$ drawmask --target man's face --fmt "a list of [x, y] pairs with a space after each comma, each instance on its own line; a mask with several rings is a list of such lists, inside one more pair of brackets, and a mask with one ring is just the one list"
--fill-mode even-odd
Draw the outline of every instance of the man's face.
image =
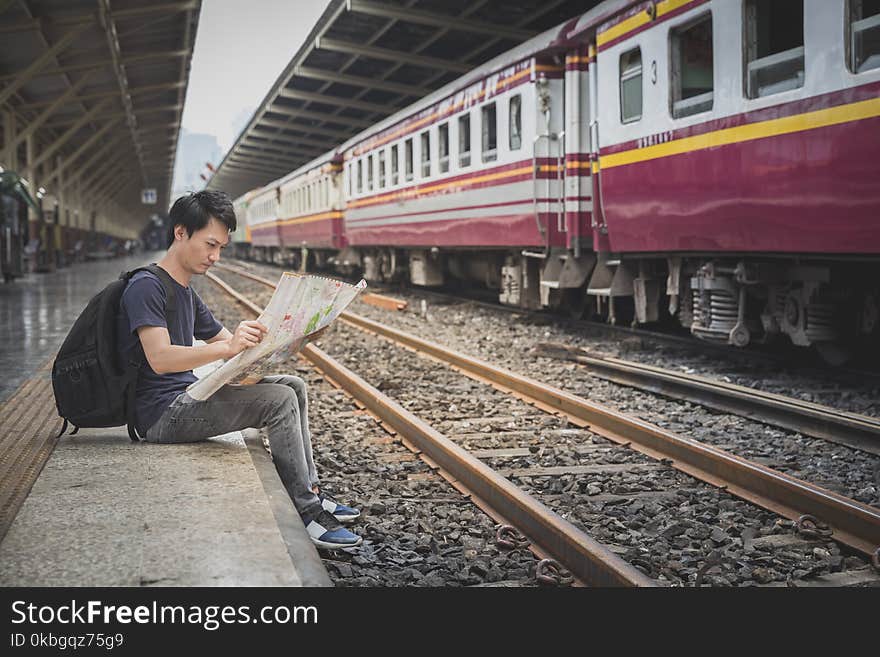
[[205, 274], [210, 267], [220, 259], [221, 251], [229, 242], [229, 235], [227, 227], [221, 222], [212, 217], [205, 227], [196, 231], [189, 238], [185, 227], [181, 225], [175, 226], [175, 239], [184, 267], [193, 274]]

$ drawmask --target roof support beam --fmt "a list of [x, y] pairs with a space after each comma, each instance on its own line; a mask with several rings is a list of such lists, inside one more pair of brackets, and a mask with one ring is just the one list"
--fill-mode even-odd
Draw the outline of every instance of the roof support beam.
[[96, 168], [96, 170], [82, 182], [82, 187], [88, 189], [98, 189], [103, 186], [109, 175], [118, 175], [119, 170], [122, 168], [128, 158], [130, 158], [130, 152], [123, 151], [117, 153], [103, 164]]
[[[142, 6], [128, 9], [114, 10], [113, 15], [116, 20], [124, 20], [138, 17], [145, 14], [158, 12], [163, 13], [187, 11], [200, 8], [200, 0], [190, 0], [183, 2], [177, 2], [146, 4]], [[52, 19], [52, 23], [60, 25], [95, 25], [95, 14], [91, 13], [60, 16]], [[25, 30], [35, 30], [40, 29], [45, 19], [39, 18], [34, 18], [15, 24], [14, 29], [18, 31]]]
[[283, 97], [310, 102], [354, 108], [385, 115], [390, 114], [393, 109], [387, 106], [363, 101], [353, 100], [349, 98], [327, 95], [293, 89], [283, 88], [279, 90], [279, 95]]
[[119, 134], [115, 139], [112, 139], [99, 148], [69, 176], [64, 176], [64, 180], [61, 186], [63, 191], [68, 190], [72, 184], [83, 178], [86, 173], [95, 171], [95, 167], [96, 163], [122, 144], [124, 136]]
[[90, 121], [102, 110], [108, 106], [112, 99], [105, 99], [97, 104], [90, 110], [84, 114], [64, 133], [40, 154], [31, 166], [35, 168], [39, 166], [49, 158], [86, 124]]
[[136, 182], [136, 179], [127, 177], [131, 175], [137, 176], [137, 172], [133, 170], [127, 170], [120, 173], [120, 180], [115, 180], [111, 179], [111, 181], [104, 190], [96, 192], [96, 198], [102, 200], [98, 202], [108, 201], [119, 195], [122, 191], [129, 191]]
[[[177, 89], [185, 84], [181, 82], [175, 82], [173, 83], [157, 84], [133, 88], [129, 89], [131, 96]], [[93, 100], [110, 97], [118, 97], [120, 91], [114, 90], [115, 91], [99, 92], [77, 96], [76, 101]], [[21, 110], [30, 110], [39, 108], [57, 102], [52, 100], [18, 105], [17, 108]], [[89, 71], [81, 80], [90, 76], [93, 71]]]
[[79, 25], [72, 28], [60, 39], [32, 63], [29, 67], [15, 75], [15, 79], [0, 91], [0, 105], [6, 103], [8, 99], [32, 79], [36, 73], [45, 68], [54, 58], [58, 54], [66, 49], [85, 29], [88, 25]]
[[275, 168], [260, 166], [259, 165], [247, 164], [235, 161], [230, 161], [227, 165], [228, 168], [237, 170], [246, 171], [261, 175], [267, 175], [271, 176], [277, 174], [277, 169]]
[[130, 94], [128, 88], [127, 76], [121, 60], [121, 52], [116, 25], [111, 13], [109, 0], [98, 0], [99, 8], [98, 15], [100, 24], [104, 29], [112, 60], [130, 133], [133, 141], [135, 152], [141, 167], [141, 176], [145, 187], [148, 186], [147, 171], [143, 162], [142, 146], [137, 135], [137, 119], [134, 112]]
[[421, 55], [372, 46], [366, 46], [336, 39], [318, 38], [315, 43], [315, 48], [359, 55], [372, 58], [392, 61], [394, 62], [405, 61], [406, 63], [430, 69], [446, 70], [463, 73], [470, 71], [473, 67], [467, 64]]
[[93, 194], [96, 198], [110, 198], [117, 191], [131, 182], [129, 175], [133, 172], [130, 167], [125, 167], [127, 168], [114, 170], [113, 175], [101, 181], [101, 184], [93, 187]]
[[117, 125], [118, 120], [114, 120], [107, 123], [91, 136], [81, 145], [77, 149], [73, 154], [63, 160], [60, 167], [56, 167], [56, 169], [48, 174], [45, 178], [47, 182], [51, 180], [65, 170], [77, 159], [100, 139], [105, 134]]
[[126, 57], [121, 60], [121, 64], [126, 67], [146, 61], [158, 59], [172, 59], [189, 56], [190, 52], [184, 49], [182, 50], [173, 50], [158, 52], [145, 53]]
[[[372, 126], [373, 122], [364, 119], [352, 117], [344, 117], [320, 112], [281, 105], [274, 103], [270, 106], [269, 112], [283, 114], [290, 117], [298, 117], [328, 122], [339, 123], [349, 125], [355, 127], [366, 128]], [[258, 123], [272, 124], [265, 122], [273, 120], [266, 117], [259, 119]]]
[[[98, 63], [92, 63], [61, 67], [47, 68], [34, 73], [32, 78], [34, 78], [57, 75], [66, 75], [74, 72], [100, 70], [110, 65], [109, 61]], [[18, 78], [17, 74], [14, 73], [6, 75], [0, 76], [0, 82], [6, 82], [10, 80], [14, 80]]]
[[303, 77], [362, 87], [368, 89], [380, 89], [400, 94], [420, 97], [430, 92], [429, 88], [408, 85], [380, 79], [343, 74], [337, 72], [309, 67], [299, 66], [294, 68], [293, 75]]
[[349, 11], [441, 28], [448, 28], [462, 31], [503, 37], [518, 41], [524, 41], [534, 36], [534, 32], [498, 24], [474, 20], [464, 19], [449, 15], [436, 14], [431, 12], [375, 2], [368, 0], [347, 0], [346, 4]]
[[178, 2], [156, 3], [152, 4], [148, 3], [143, 6], [128, 9], [114, 10], [113, 15], [114, 20], [124, 20], [132, 18], [136, 18], [146, 14], [155, 13], [181, 12], [198, 9], [200, 5], [200, 0], [189, 0]]
[[338, 130], [298, 123], [288, 122], [271, 119], [262, 118], [257, 125], [261, 128], [266, 127], [293, 130], [332, 137], [343, 141], [354, 134], [356, 130]]
[[254, 145], [246, 143], [239, 143], [239, 154], [274, 157], [279, 160], [284, 161], [293, 159], [297, 159], [302, 156], [310, 157], [314, 154], [319, 154], [326, 152], [326, 148], [315, 147], [311, 147], [307, 145], [294, 145], [286, 146], [282, 144], [276, 145]]
[[[99, 56], [98, 59], [73, 65], [57, 67], [42, 70], [33, 76], [37, 77], [55, 75], [62, 75], [85, 70], [101, 69], [111, 66], [113, 62]], [[167, 51], [163, 52], [147, 53], [128, 57], [121, 61], [123, 66], [129, 66], [147, 61], [183, 57], [189, 54], [183, 51]], [[0, 76], [0, 83], [8, 80], [18, 78], [17, 74]], [[68, 53], [72, 57], [79, 53]], [[100, 52], [97, 50], [89, 50], [88, 52]], [[4, 31], [0, 27], [0, 32]]]
[[270, 154], [260, 153], [237, 153], [232, 157], [237, 161], [254, 163], [259, 164], [267, 164], [272, 167], [276, 166], [281, 168], [290, 167], [289, 171], [293, 169], [301, 159], [296, 156], [289, 157], [275, 156]]
[[289, 153], [299, 154], [318, 153], [323, 153], [327, 150], [326, 145], [320, 146], [311, 145], [304, 143], [298, 145], [294, 144], [277, 144], [255, 143], [248, 143], [243, 141], [239, 144], [239, 148], [260, 153], [275, 154], [285, 155]]
[[230, 160], [246, 165], [261, 167], [273, 172], [273, 177], [279, 177], [295, 169], [301, 162], [307, 159], [303, 158], [298, 162], [289, 162], [279, 161], [265, 157], [258, 157], [236, 156]]
[[49, 117], [60, 107], [67, 103], [67, 101], [76, 96], [77, 92], [81, 89], [88, 80], [92, 73], [88, 73], [80, 78], [77, 82], [54, 101], [20, 133], [16, 135], [11, 148], [16, 148], [44, 124]]
[[[271, 142], [278, 142], [286, 144], [298, 145], [298, 144], [314, 146], [325, 151], [329, 150], [334, 146], [324, 141], [320, 141], [298, 136], [282, 134], [254, 128], [245, 136], [245, 140], [254, 140], [260, 138], [267, 139]], [[257, 141], [253, 141], [254, 145], [264, 145], [264, 142]]]
[[[139, 115], [161, 112], [178, 111], [181, 106], [176, 105], [168, 105], [135, 110], [135, 113]], [[117, 111], [95, 117], [96, 120], [105, 120], [126, 117], [126, 113]], [[45, 127], [51, 128], [68, 125], [76, 118], [72, 117], [68, 119], [49, 123]]]

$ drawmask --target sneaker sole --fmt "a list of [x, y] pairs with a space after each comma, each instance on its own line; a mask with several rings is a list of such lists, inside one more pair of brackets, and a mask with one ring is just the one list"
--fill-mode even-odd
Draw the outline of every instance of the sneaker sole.
[[334, 518], [339, 522], [345, 524], [351, 523], [355, 521], [359, 518], [361, 514], [353, 515], [335, 515], [334, 513]]
[[359, 537], [357, 542], [345, 544], [333, 543], [322, 541], [318, 539], [312, 539], [313, 542], [317, 547], [332, 550], [349, 548], [359, 546], [363, 541], [362, 537]]

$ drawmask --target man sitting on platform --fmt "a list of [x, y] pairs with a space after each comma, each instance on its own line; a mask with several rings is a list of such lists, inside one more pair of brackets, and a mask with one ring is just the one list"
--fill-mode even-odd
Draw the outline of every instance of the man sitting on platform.
[[[256, 385], [225, 385], [205, 401], [196, 401], [184, 391], [195, 379], [192, 369], [220, 359], [228, 359], [260, 342], [268, 329], [257, 321], [242, 321], [232, 333], [221, 325], [189, 284], [194, 275], [205, 274], [219, 259], [237, 225], [230, 197], [220, 191], [203, 191], [185, 195], [175, 201], [170, 212], [169, 250], [157, 265], [169, 275], [177, 295], [176, 312], [170, 327], [165, 316], [166, 287], [156, 275], [145, 270], [134, 274], [127, 286], [120, 305], [120, 348], [125, 362], [139, 342], [147, 359], [138, 377], [135, 415], [137, 432], [149, 443], [188, 443], [246, 428], [266, 428], [275, 466], [315, 545], [330, 549], [360, 545], [362, 539], [339, 524], [357, 519], [359, 510], [337, 503], [321, 491], [312, 455], [306, 384], [301, 378], [287, 375], [265, 377]], [[208, 344], [193, 347], [193, 337], [203, 340]]]

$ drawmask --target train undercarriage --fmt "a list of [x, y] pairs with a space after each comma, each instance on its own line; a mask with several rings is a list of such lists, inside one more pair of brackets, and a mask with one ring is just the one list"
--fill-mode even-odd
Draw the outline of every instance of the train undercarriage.
[[418, 286], [437, 287], [453, 283], [475, 286], [495, 292], [500, 303], [526, 309], [547, 309], [578, 318], [598, 319], [612, 324], [636, 326], [677, 323], [699, 339], [739, 347], [785, 339], [795, 346], [815, 348], [828, 363], [842, 364], [864, 348], [876, 351], [880, 345], [880, 263], [869, 261], [831, 261], [786, 258], [614, 255], [586, 251], [577, 256], [563, 249], [547, 253], [538, 251], [348, 248], [338, 252], [330, 250], [250, 247], [237, 255], [305, 271], [328, 269], [347, 277], [362, 276], [372, 283], [404, 282]]

